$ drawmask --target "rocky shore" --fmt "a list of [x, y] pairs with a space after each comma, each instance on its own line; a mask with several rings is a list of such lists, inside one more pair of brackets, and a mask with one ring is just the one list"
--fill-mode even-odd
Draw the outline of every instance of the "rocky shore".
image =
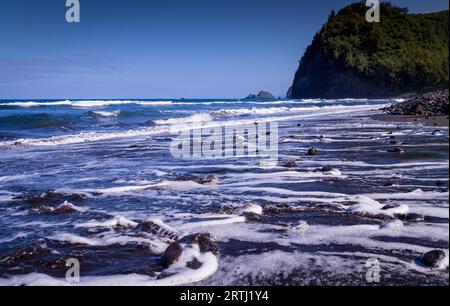
[[419, 96], [403, 102], [398, 103], [383, 109], [384, 114], [377, 115], [372, 118], [384, 121], [407, 122], [415, 122], [431, 126], [449, 126], [449, 91], [446, 89], [432, 92]]
[[402, 115], [425, 116], [442, 116], [449, 115], [449, 92], [446, 88], [446, 90], [441, 90], [425, 94], [403, 102], [395, 104], [391, 106], [384, 109], [384, 111], [394, 115]]

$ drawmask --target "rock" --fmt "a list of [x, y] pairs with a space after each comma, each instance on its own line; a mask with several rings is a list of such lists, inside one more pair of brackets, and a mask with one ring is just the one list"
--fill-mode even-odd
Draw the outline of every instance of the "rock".
[[325, 166], [320, 170], [323, 172], [330, 172], [334, 170], [335, 169], [328, 165], [326, 166]]
[[427, 253], [422, 256], [421, 261], [424, 265], [428, 267], [432, 267], [436, 268], [440, 266], [445, 258], [446, 256], [445, 252], [444, 252], [440, 250], [434, 250]]
[[164, 267], [168, 267], [173, 264], [177, 262], [181, 256], [183, 252], [183, 248], [182, 247], [178, 242], [174, 242], [168, 246], [161, 258], [161, 262]]
[[392, 150], [387, 151], [390, 153], [402, 154], [405, 153], [405, 150], [401, 148], [396, 148]]
[[257, 95], [251, 94], [245, 99], [267, 99], [274, 100], [275, 98], [271, 93], [267, 91], [261, 90]]
[[183, 237], [180, 241], [181, 243], [192, 244], [196, 244], [198, 245], [201, 252], [204, 253], [210, 252], [214, 254], [215, 255], [219, 255], [220, 253], [218, 246], [217, 246], [215, 237], [212, 234], [208, 233], [196, 233], [198, 234], [194, 234]]
[[195, 270], [200, 268], [202, 265], [197, 258], [194, 257], [191, 261], [187, 262], [186, 266], [190, 268]]
[[391, 204], [383, 206], [381, 210], [385, 211], [389, 213], [394, 214], [404, 215], [408, 214], [409, 210], [409, 206], [405, 204]]
[[315, 156], [319, 155], [319, 151], [318, 150], [314, 148], [310, 148], [307, 153], [307, 155], [311, 156]]
[[422, 222], [425, 220], [425, 216], [420, 214], [412, 213], [409, 213], [405, 214], [396, 214], [395, 216], [400, 219], [407, 222]]
[[304, 233], [308, 231], [310, 226], [309, 225], [306, 221], [300, 221], [299, 223], [292, 227], [292, 229], [299, 232]]
[[48, 251], [48, 247], [47, 242], [43, 239], [39, 239], [35, 246], [34, 245], [33, 252], [36, 254], [40, 254], [44, 253]]
[[400, 207], [400, 205], [398, 204], [387, 204], [389, 205], [384, 205], [386, 206], [382, 207], [382, 210], [387, 210], [394, 209]]
[[231, 214], [235, 213], [236, 209], [235, 207], [228, 205], [224, 206], [222, 206], [218, 212], [220, 214]]
[[408, 115], [425, 116], [440, 116], [449, 114], [449, 93], [448, 88], [444, 90], [440, 90], [425, 94], [406, 101], [395, 104], [389, 107], [383, 109], [383, 110], [392, 114]]
[[245, 204], [240, 210], [241, 213], [246, 214], [244, 213], [251, 214], [262, 215], [263, 211], [263, 209], [261, 206], [253, 204]]
[[291, 168], [295, 168], [299, 166], [297, 164], [296, 161], [292, 160], [290, 161], [282, 162], [280, 163], [280, 167]]
[[390, 221], [382, 223], [381, 226], [382, 229], [397, 230], [398, 230], [404, 227], [404, 225], [402, 221], [400, 220], [396, 220], [394, 221]]
[[167, 225], [162, 221], [158, 219], [147, 219], [140, 224], [140, 231], [150, 233], [157, 236], [170, 239], [174, 241], [178, 241], [181, 236], [179, 232]]
[[292, 85], [288, 90], [286, 96], [287, 99], [292, 99]]
[[205, 185], [215, 185], [219, 183], [219, 180], [217, 176], [213, 175], [208, 175], [207, 177], [198, 181], [198, 183]]
[[302, 208], [298, 207], [288, 206], [280, 204], [278, 205], [265, 205], [264, 207], [264, 211], [268, 213], [274, 214], [285, 213], [296, 213], [302, 210]]
[[56, 208], [56, 212], [61, 213], [68, 213], [75, 212], [76, 210], [73, 204], [70, 203], [66, 201], [60, 205]]
[[338, 176], [342, 175], [341, 171], [332, 167], [328, 165], [327, 165], [319, 169], [315, 169], [314, 172], [321, 172], [325, 175], [331, 175]]
[[23, 200], [27, 201], [33, 208], [37, 209], [41, 206], [50, 205], [59, 205], [59, 204], [67, 201], [70, 202], [81, 202], [87, 199], [87, 196], [83, 194], [67, 194], [52, 192], [45, 192], [40, 195], [36, 196], [34, 195], [30, 196], [28, 195], [15, 197], [14, 199]]
[[436, 186], [441, 187], [445, 185], [446, 184], [442, 181], [436, 181], [435, 184]]
[[193, 181], [199, 184], [204, 185], [214, 185], [219, 183], [219, 178], [214, 175], [209, 175], [205, 177], [203, 177], [192, 175], [181, 175], [174, 180], [179, 181]]

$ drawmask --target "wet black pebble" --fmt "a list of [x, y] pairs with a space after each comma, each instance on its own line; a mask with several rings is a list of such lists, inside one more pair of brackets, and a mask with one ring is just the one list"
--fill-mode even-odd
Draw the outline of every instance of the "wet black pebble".
[[310, 148], [308, 151], [307, 155], [311, 156], [315, 156], [319, 155], [319, 151], [318, 150], [314, 148]]

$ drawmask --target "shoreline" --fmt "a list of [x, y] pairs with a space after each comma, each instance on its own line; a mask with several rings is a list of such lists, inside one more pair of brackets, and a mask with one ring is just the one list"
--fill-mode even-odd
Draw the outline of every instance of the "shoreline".
[[396, 122], [403, 123], [407, 122], [416, 123], [421, 123], [427, 126], [445, 127], [449, 127], [449, 116], [445, 115], [431, 116], [407, 115], [383, 114], [378, 114], [370, 116], [372, 119], [387, 122]]

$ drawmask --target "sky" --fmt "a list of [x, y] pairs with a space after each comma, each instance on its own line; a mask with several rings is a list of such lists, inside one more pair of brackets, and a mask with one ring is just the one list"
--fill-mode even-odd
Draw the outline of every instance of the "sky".
[[[339, 0], [92, 0], [79, 0], [81, 23], [67, 23], [65, 17], [66, 11], [65, 0], [0, 0], [0, 99], [77, 99], [240, 98], [263, 89], [270, 91], [277, 96], [284, 96], [292, 82], [299, 60], [315, 34], [323, 25], [332, 9], [337, 10], [355, 1]], [[409, 8], [412, 13], [429, 12], [448, 9], [448, 0], [391, 0], [395, 4]]]

